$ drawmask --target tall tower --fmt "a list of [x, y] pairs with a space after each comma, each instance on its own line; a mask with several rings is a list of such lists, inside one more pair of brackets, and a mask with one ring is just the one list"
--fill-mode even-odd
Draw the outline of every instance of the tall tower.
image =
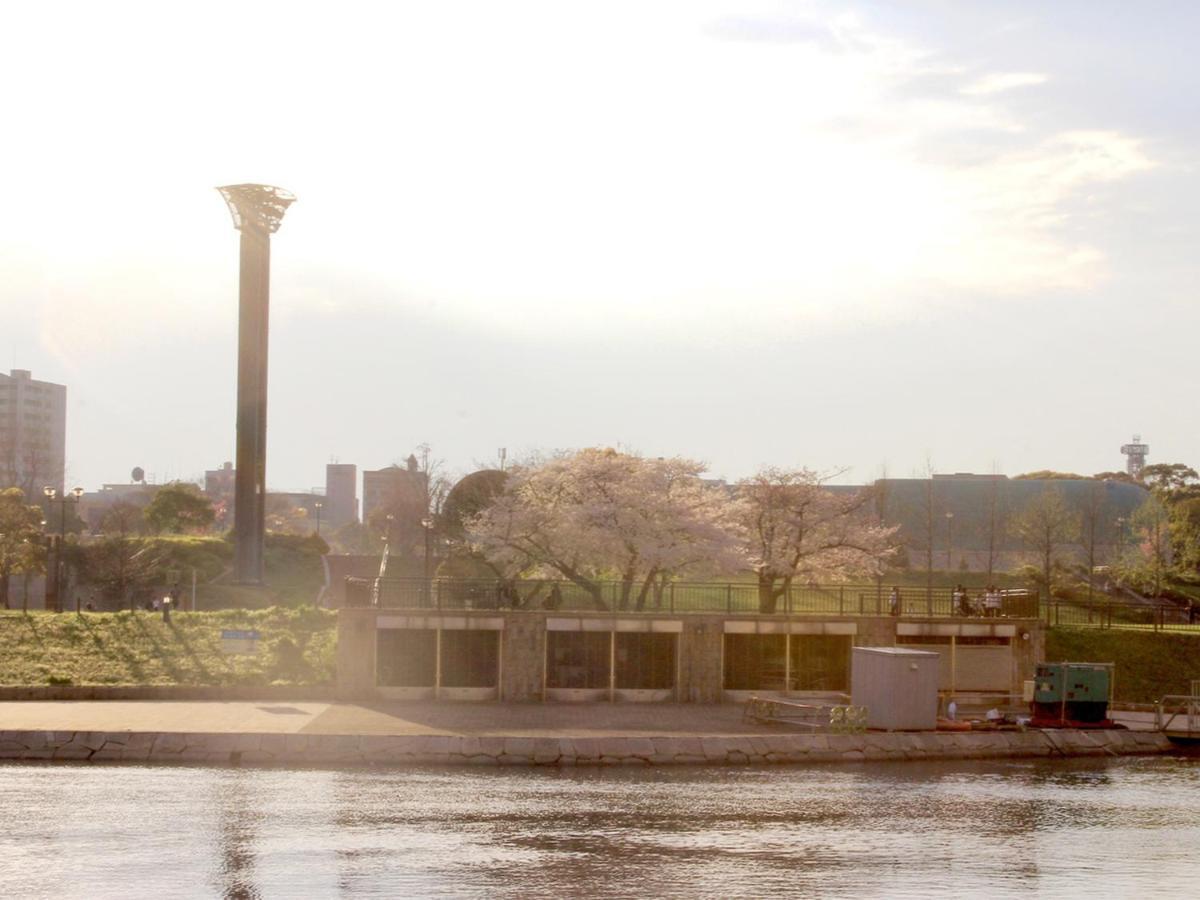
[[1140, 435], [1134, 433], [1132, 443], [1122, 445], [1120, 452], [1128, 457], [1127, 462], [1127, 473], [1135, 478], [1140, 478], [1149, 449], [1148, 445], [1142, 443]]
[[239, 322], [234, 541], [235, 546], [234, 575], [236, 582], [258, 584], [263, 582], [263, 553], [265, 522], [265, 482], [269, 301], [270, 235], [276, 232], [288, 207], [296, 197], [277, 187], [253, 184], [242, 184], [217, 188], [228, 204], [236, 230], [240, 231]]

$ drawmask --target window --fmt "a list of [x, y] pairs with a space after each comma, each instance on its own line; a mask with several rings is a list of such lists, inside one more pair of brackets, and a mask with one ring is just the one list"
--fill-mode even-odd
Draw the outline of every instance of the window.
[[434, 687], [436, 674], [436, 631], [429, 629], [382, 629], [377, 632], [377, 684], [381, 686], [408, 687]]
[[444, 630], [441, 634], [441, 685], [445, 687], [480, 688], [496, 687], [498, 679], [499, 643], [500, 632], [492, 630]]
[[785, 635], [726, 634], [724, 649], [724, 685], [726, 690], [783, 690], [785, 678]]
[[605, 688], [609, 686], [611, 632], [571, 632], [549, 631], [547, 635], [547, 688]]
[[790, 644], [791, 660], [790, 672], [791, 680], [790, 689], [801, 691], [846, 691], [849, 687], [851, 640], [850, 636], [834, 635], [792, 635]]
[[661, 690], [673, 688], [675, 683], [676, 657], [676, 635], [666, 633], [621, 633], [615, 635], [615, 655], [616, 659], [615, 686], [621, 689]]

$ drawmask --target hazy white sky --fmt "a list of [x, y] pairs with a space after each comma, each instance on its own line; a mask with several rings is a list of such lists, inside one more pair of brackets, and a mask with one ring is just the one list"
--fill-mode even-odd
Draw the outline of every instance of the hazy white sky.
[[241, 3], [40, 3], [7, 8], [0, 43], [3, 203], [0, 219], [0, 319], [6, 363], [69, 386], [68, 479], [92, 488], [140, 465], [159, 479], [195, 477], [234, 455], [237, 237], [214, 185], [250, 181], [281, 185], [299, 196], [274, 240], [268, 480], [274, 489], [318, 486], [330, 458], [374, 468], [401, 458], [423, 440], [459, 472], [508, 450], [606, 444], [707, 459], [714, 473], [735, 479], [762, 463], [850, 468], [849, 480], [913, 473], [930, 458], [940, 471], [1120, 468], [1119, 445], [1139, 430], [1156, 460], [1200, 463], [1200, 441], [1185, 412], [1200, 380], [1195, 362], [1198, 65], [1191, 47], [1200, 15], [1192, 3], [745, 2]]

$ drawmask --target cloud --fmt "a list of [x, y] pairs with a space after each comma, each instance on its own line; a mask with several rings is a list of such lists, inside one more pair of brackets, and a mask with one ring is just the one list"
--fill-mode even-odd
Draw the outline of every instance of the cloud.
[[960, 93], [969, 96], [984, 96], [996, 94], [1015, 89], [1039, 85], [1048, 82], [1048, 76], [1039, 73], [1021, 72], [995, 73], [985, 76], [960, 89]]

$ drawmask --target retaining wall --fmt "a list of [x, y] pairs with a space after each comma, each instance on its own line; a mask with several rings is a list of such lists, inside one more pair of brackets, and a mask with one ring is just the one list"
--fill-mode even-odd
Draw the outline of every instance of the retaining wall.
[[333, 702], [338, 697], [337, 689], [332, 685], [297, 686], [279, 685], [255, 686], [149, 685], [38, 685], [34, 686], [0, 686], [0, 702], [27, 701], [251, 701]]
[[1170, 740], [1155, 731], [1046, 731], [958, 733], [783, 734], [758, 736], [568, 737], [485, 737], [446, 735], [391, 736], [373, 735], [0, 731], [0, 760], [56, 760], [202, 764], [315, 765], [533, 765], [556, 766], [599, 765], [722, 765], [837, 762], [879, 760], [1015, 758], [1157, 754], [1173, 750]]

